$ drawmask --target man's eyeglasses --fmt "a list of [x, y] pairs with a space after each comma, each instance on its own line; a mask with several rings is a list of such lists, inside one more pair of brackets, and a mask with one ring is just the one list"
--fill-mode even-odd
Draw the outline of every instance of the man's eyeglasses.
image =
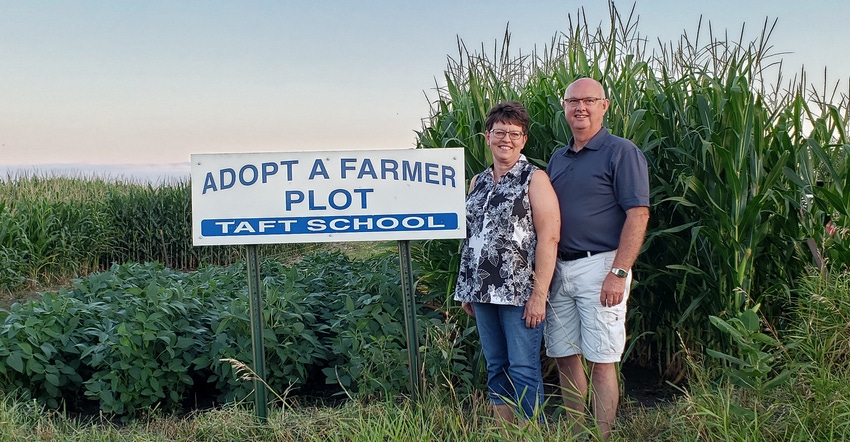
[[490, 130], [489, 133], [497, 139], [503, 139], [506, 135], [510, 137], [508, 138], [513, 141], [519, 140], [526, 133], [519, 131], [510, 131], [500, 130]]
[[606, 99], [604, 98], [588, 97], [586, 98], [565, 98], [564, 100], [569, 107], [577, 107], [580, 102], [587, 106], [592, 106], [598, 101]]

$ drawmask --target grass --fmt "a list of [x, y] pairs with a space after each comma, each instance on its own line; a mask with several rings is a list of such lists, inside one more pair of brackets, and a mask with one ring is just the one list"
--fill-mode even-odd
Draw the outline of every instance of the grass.
[[367, 441], [375, 440], [420, 441], [450, 440], [459, 441], [502, 440], [576, 440], [565, 421], [557, 421], [540, 425], [517, 425], [499, 429], [489, 415], [490, 406], [483, 397], [476, 397], [462, 402], [438, 393], [426, 394], [419, 405], [405, 399], [372, 402], [349, 401], [339, 406], [292, 406], [271, 409], [266, 424], [260, 424], [254, 415], [250, 404], [236, 404], [183, 416], [161, 416], [120, 426], [103, 419], [83, 419], [34, 408], [30, 403], [16, 403], [7, 399], [0, 404], [0, 442], [11, 441], [209, 441]]
[[[598, 440], [591, 432], [574, 436], [567, 421], [557, 417], [541, 425], [520, 425], [499, 429], [489, 414], [489, 405], [481, 396], [462, 403], [439, 393], [426, 394], [419, 405], [403, 399], [371, 403], [350, 401], [338, 406], [292, 406], [270, 409], [267, 423], [259, 424], [249, 404], [236, 404], [181, 416], [158, 416], [121, 426], [100, 418], [83, 419], [34, 408], [29, 403], [17, 403], [7, 400], [0, 403], [0, 441], [240, 441], [408, 441], [557, 440], [561, 441]], [[720, 390], [705, 391], [700, 387], [676, 400], [652, 408], [630, 403], [621, 407], [619, 422], [610, 440], [617, 441], [761, 440], [769, 441], [810, 440], [845, 440], [849, 433], [841, 411], [847, 411], [846, 395], [817, 407], [805, 403], [805, 396], [783, 392], [787, 401], [759, 407], [754, 415], [736, 412], [738, 405], [752, 406], [745, 394], [727, 386]], [[823, 412], [837, 405], [839, 412]]]

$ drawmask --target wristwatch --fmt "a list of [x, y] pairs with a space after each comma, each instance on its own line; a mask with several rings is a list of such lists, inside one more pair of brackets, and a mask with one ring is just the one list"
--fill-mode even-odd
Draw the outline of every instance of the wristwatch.
[[628, 271], [624, 269], [620, 268], [612, 268], [610, 272], [619, 278], [623, 278], [627, 277], [628, 273]]

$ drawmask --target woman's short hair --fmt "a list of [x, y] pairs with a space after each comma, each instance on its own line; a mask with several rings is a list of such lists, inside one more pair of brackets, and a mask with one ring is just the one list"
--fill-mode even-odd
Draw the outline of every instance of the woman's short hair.
[[523, 105], [517, 101], [503, 101], [492, 108], [488, 113], [485, 122], [485, 129], [490, 130], [495, 123], [513, 124], [521, 127], [523, 132], [527, 134], [530, 121], [529, 114]]

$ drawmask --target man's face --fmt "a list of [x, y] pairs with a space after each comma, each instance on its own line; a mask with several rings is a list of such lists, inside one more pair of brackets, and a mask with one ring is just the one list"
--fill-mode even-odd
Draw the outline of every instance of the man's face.
[[[580, 79], [575, 82], [567, 89], [563, 102], [566, 120], [573, 133], [582, 133], [595, 134], [602, 127], [604, 115], [608, 108], [609, 102], [604, 96], [604, 92], [599, 84], [589, 79]], [[597, 99], [592, 104], [586, 103], [587, 99]]]

